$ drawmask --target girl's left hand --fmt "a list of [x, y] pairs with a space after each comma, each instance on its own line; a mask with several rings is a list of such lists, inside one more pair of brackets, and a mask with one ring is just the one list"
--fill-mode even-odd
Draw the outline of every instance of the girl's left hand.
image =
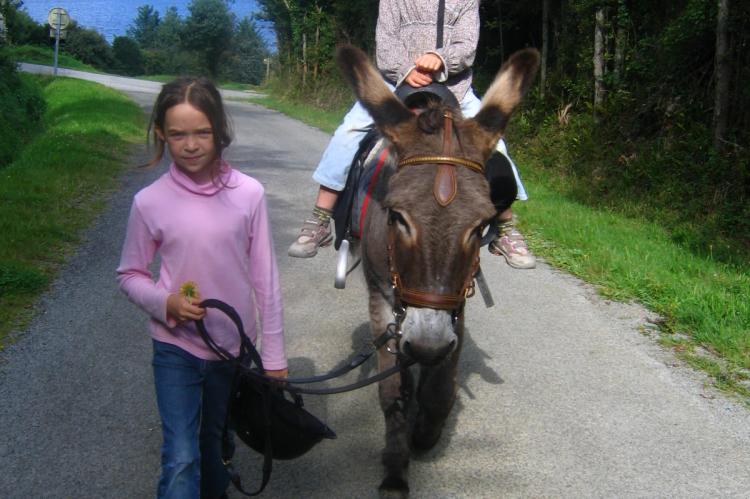
[[288, 377], [288, 368], [283, 368], [285, 369], [273, 370], [266, 370], [265, 374], [268, 376], [276, 378], [284, 378]]

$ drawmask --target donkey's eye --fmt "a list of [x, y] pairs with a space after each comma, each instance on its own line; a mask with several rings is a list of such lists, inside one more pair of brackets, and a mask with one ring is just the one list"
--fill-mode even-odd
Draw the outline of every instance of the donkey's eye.
[[389, 219], [391, 224], [396, 225], [399, 229], [405, 231], [406, 235], [410, 235], [411, 231], [408, 223], [404, 217], [400, 212], [390, 209], [389, 212]]
[[480, 223], [467, 233], [466, 240], [465, 242], [468, 244], [473, 242], [477, 240], [481, 241], [485, 234], [487, 230], [488, 225], [485, 223]]

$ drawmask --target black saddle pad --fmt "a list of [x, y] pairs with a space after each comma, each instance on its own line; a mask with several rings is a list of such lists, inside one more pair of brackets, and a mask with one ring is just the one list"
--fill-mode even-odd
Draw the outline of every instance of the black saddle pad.
[[378, 130], [372, 128], [363, 139], [351, 165], [344, 190], [340, 193], [333, 211], [333, 216], [335, 224], [335, 239], [334, 248], [338, 250], [344, 238], [360, 238], [362, 221], [368, 203], [371, 186], [390, 153], [382, 140], [382, 136]]

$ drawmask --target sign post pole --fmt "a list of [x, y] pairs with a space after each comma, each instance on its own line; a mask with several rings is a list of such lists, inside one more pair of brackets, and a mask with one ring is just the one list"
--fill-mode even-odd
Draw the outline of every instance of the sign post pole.
[[54, 36], [55, 40], [54, 59], [54, 68], [53, 70], [55, 77], [58, 72], [58, 57], [60, 41], [60, 38], [64, 38], [64, 34], [62, 30], [67, 28], [70, 22], [70, 17], [65, 9], [58, 7], [53, 7], [48, 13], [48, 22], [51, 28], [50, 36]]
[[58, 70], [58, 58], [59, 44], [61, 25], [61, 12], [59, 9], [56, 11], [57, 17], [56, 15], [55, 38], [54, 63], [54, 74], [56, 77]]

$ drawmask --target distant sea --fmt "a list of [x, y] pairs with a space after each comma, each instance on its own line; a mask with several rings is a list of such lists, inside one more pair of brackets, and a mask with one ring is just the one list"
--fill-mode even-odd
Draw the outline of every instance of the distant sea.
[[[76, 20], [79, 25], [97, 30], [111, 43], [115, 36], [126, 36], [126, 31], [137, 15], [138, 7], [145, 5], [151, 5], [163, 16], [168, 7], [175, 6], [183, 19], [189, 14], [188, 7], [190, 0], [42, 0], [23, 0], [23, 8], [35, 21], [46, 24], [49, 10], [54, 7], [61, 7], [65, 9], [72, 19]], [[236, 0], [230, 3], [231, 9], [239, 19], [251, 16], [259, 10], [255, 0]], [[269, 47], [273, 48], [275, 44], [275, 37], [270, 23], [257, 22], [258, 26]]]

